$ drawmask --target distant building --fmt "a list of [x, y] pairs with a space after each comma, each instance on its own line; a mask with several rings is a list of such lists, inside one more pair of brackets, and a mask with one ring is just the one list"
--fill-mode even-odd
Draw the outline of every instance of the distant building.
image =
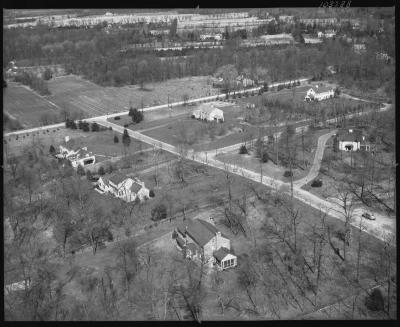
[[200, 40], [203, 41], [221, 41], [223, 38], [221, 33], [216, 33], [218, 34], [201, 34], [200, 36]]
[[280, 15], [278, 18], [279, 21], [281, 22], [288, 23], [292, 23], [294, 20], [294, 16], [284, 15]]
[[319, 101], [327, 99], [335, 97], [334, 96], [334, 92], [333, 88], [329, 87], [319, 87], [318, 85], [314, 88], [310, 88], [307, 92], [304, 101]]
[[391, 58], [387, 53], [383, 52], [376, 52], [376, 59], [379, 60], [383, 60], [387, 62], [388, 64], [391, 60]]
[[324, 32], [319, 31], [318, 34], [318, 38], [334, 38], [332, 37], [336, 36], [336, 31], [332, 30], [327, 30]]
[[229, 238], [223, 234], [212, 224], [201, 219], [187, 219], [174, 230], [173, 236], [175, 239], [177, 248], [182, 251], [185, 257], [194, 260], [202, 260], [211, 267], [214, 265], [220, 270], [225, 270], [225, 269], [237, 266], [237, 257], [232, 253]]
[[242, 75], [240, 75], [236, 78], [236, 82], [238, 86], [246, 87], [250, 87], [254, 85], [254, 81], [253, 80]]
[[358, 54], [361, 54], [366, 52], [366, 45], [361, 43], [359, 44], [354, 44], [353, 47], [353, 51]]
[[121, 174], [116, 174], [110, 177], [101, 176], [97, 182], [95, 190], [102, 194], [107, 193], [111, 193], [116, 197], [121, 199], [127, 202], [131, 202], [136, 200], [137, 198], [141, 201], [149, 199], [149, 189], [146, 188], [144, 182], [142, 182], [136, 178], [130, 178], [125, 175]]
[[200, 105], [197, 109], [192, 112], [192, 117], [197, 119], [211, 121], [223, 122], [224, 120], [223, 112], [221, 109], [215, 108], [212, 104], [206, 103]]
[[322, 43], [322, 40], [317, 37], [312, 36], [308, 34], [302, 34], [303, 40], [304, 38], [304, 43], [307, 44], [315, 44]]
[[370, 151], [370, 144], [366, 140], [365, 136], [361, 130], [348, 129], [344, 130], [340, 130], [336, 135], [336, 138], [338, 149], [342, 151], [360, 151], [358, 150], [366, 151]]

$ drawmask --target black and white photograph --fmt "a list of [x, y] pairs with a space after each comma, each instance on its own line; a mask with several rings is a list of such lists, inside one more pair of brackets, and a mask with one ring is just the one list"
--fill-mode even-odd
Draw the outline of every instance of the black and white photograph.
[[9, 2], [3, 6], [3, 191], [4, 321], [16, 321], [158, 321], [206, 323], [212, 321], [385, 320], [397, 320], [396, 171], [396, 60], [395, 3], [390, 1], [361, 6], [354, 1], [323, 1], [310, 4], [259, 8], [208, 7], [203, 5], [145, 8], [112, 8], [113, 2], [103, 3], [107, 8], [74, 8], [65, 1], [64, 8], [20, 8]]

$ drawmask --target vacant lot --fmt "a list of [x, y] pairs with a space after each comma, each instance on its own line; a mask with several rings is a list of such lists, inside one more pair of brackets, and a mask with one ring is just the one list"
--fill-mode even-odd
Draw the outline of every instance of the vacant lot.
[[71, 112], [82, 113], [87, 117], [128, 110], [130, 105], [139, 108], [162, 104], [166, 104], [169, 98], [170, 102], [182, 101], [183, 94], [187, 94], [190, 98], [194, 98], [216, 94], [217, 90], [212, 88], [208, 83], [208, 77], [195, 77], [175, 79], [160, 83], [148, 84], [143, 91], [137, 86], [111, 87], [102, 87], [74, 75], [69, 75], [53, 79], [49, 81], [49, 89], [52, 95], [48, 98], [61, 107]]
[[7, 87], [3, 89], [3, 110], [12, 118], [16, 119], [22, 124], [24, 128], [34, 127], [42, 125], [41, 119], [43, 115], [51, 115], [60, 118], [59, 115], [61, 111], [58, 107], [50, 103], [43, 98], [27, 88], [27, 87], [14, 83], [9, 83]]

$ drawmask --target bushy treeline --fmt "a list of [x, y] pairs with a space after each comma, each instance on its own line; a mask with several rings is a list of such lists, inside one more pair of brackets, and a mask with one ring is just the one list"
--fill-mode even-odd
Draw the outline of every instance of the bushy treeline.
[[[241, 33], [226, 41], [224, 48], [212, 49], [198, 49], [182, 60], [161, 60], [152, 50], [138, 49], [127, 51], [120, 51], [132, 44], [151, 42], [152, 38], [149, 34], [148, 28], [126, 28], [109, 31], [104, 28], [82, 29], [50, 29], [42, 26], [30, 29], [5, 30], [3, 40], [4, 48], [3, 67], [11, 60], [19, 60], [28, 59], [27, 64], [63, 64], [67, 72], [82, 75], [92, 81], [101, 85], [112, 85], [141, 84], [188, 76], [211, 75], [221, 66], [232, 64], [240, 74], [247, 70], [252, 77], [261, 69], [267, 69], [270, 81], [275, 81], [321, 74], [329, 64], [336, 68], [338, 79], [346, 85], [355, 85], [362, 89], [374, 88], [383, 86], [389, 92], [395, 93], [389, 85], [394, 84], [394, 67], [376, 59], [376, 51], [385, 51], [394, 58], [394, 24], [389, 20], [385, 20], [384, 33], [369, 35], [367, 31], [349, 31], [346, 36], [367, 38], [367, 53], [360, 55], [353, 52], [352, 45], [338, 39], [328, 41], [322, 45], [310, 47], [301, 44], [278, 49], [266, 48], [240, 48], [239, 39], [243, 37]], [[292, 29], [292, 35], [301, 35], [301, 25], [297, 24]], [[188, 37], [174, 35], [165, 37], [180, 40]], [[261, 27], [259, 33], [265, 32]]]
[[33, 73], [25, 71], [15, 77], [15, 81], [21, 83], [30, 87], [37, 92], [42, 95], [49, 95], [50, 93], [46, 83], [42, 78], [37, 76]]

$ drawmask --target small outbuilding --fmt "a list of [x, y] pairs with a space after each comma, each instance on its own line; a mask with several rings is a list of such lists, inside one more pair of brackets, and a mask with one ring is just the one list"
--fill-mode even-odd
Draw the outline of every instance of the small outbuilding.
[[359, 130], [347, 129], [349, 130], [341, 130], [336, 134], [337, 142], [338, 149], [342, 151], [370, 151], [370, 144], [366, 140], [365, 135]]

